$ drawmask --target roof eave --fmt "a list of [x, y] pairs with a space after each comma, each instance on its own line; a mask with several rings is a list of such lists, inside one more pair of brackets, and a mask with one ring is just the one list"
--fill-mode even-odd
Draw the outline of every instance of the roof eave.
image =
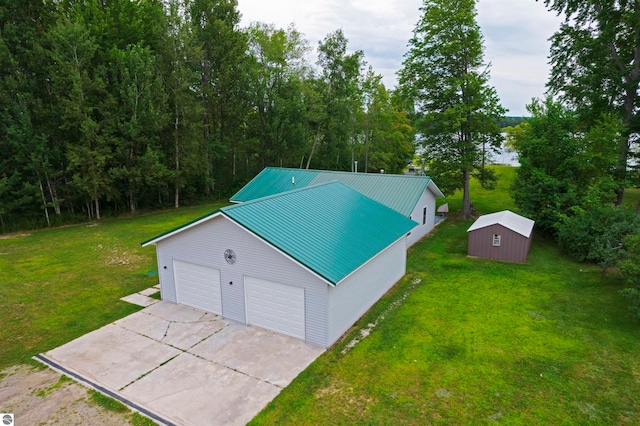
[[218, 210], [214, 212], [202, 217], [196, 219], [188, 223], [175, 228], [141, 243], [141, 246], [144, 247], [155, 244], [160, 241], [170, 237], [176, 234], [196, 226], [222, 214], [220, 213], [222, 211]]
[[434, 179], [430, 179], [428, 186], [434, 194], [435, 194], [436, 198], [446, 198], [442, 191], [440, 190], [433, 180]]
[[[348, 274], [339, 280], [334, 286], [337, 286], [343, 282], [358, 271], [360, 270], [379, 256], [384, 252], [390, 247], [397, 243], [404, 238], [405, 240], [408, 235], [405, 234], [400, 237], [384, 248], [377, 253]], [[420, 225], [417, 222], [416, 225]]]

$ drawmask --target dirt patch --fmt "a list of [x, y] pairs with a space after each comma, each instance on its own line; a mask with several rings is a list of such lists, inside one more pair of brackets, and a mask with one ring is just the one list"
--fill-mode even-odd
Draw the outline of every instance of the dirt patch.
[[58, 424], [98, 426], [107, 425], [131, 425], [131, 413], [124, 414], [111, 412], [95, 404], [89, 397], [87, 388], [50, 369], [39, 369], [25, 365], [18, 365], [0, 371], [0, 412], [14, 414], [15, 424], [28, 425], [49, 425]]
[[104, 263], [108, 265], [125, 265], [123, 266], [134, 265], [132, 266], [138, 265], [141, 261], [142, 257], [138, 254], [131, 253], [123, 248], [115, 247], [106, 247], [102, 244], [98, 244], [96, 248], [100, 253], [104, 260]]
[[26, 233], [18, 233], [14, 234], [10, 234], [0, 235], [0, 240], [4, 240], [8, 239], [19, 238], [30, 236], [30, 234]]

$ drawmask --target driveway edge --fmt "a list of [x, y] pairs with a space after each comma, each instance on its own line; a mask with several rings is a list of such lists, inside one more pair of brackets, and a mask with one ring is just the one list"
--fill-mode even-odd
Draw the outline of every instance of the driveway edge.
[[72, 378], [83, 385], [96, 390], [122, 403], [131, 409], [140, 413], [163, 425], [170, 426], [177, 426], [177, 425], [146, 409], [138, 405], [116, 393], [86, 379], [79, 374], [72, 371], [60, 365], [42, 354], [33, 355], [33, 359], [40, 362], [53, 369]]

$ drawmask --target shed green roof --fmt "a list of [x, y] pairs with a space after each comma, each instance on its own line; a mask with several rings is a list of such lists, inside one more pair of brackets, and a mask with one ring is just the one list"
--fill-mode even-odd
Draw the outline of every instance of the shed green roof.
[[231, 198], [231, 202], [245, 202], [260, 197], [277, 194], [294, 189], [334, 181], [338, 181], [374, 200], [379, 202], [406, 216], [410, 215], [423, 192], [428, 185], [437, 197], [444, 197], [429, 176], [414, 176], [383, 174], [359, 173], [324, 171], [267, 167]]
[[334, 285], [343, 279], [415, 227], [417, 223], [388, 207], [339, 182], [330, 182], [222, 208], [222, 213], [284, 252]]

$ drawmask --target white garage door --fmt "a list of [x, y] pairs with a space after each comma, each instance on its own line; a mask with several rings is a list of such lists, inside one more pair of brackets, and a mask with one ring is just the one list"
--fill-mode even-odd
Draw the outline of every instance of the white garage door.
[[304, 288], [291, 286], [251, 277], [245, 277], [247, 323], [255, 325], [274, 331], [301, 339], [305, 338], [304, 292]]
[[217, 314], [222, 314], [220, 279], [219, 271], [220, 270], [177, 260], [173, 260], [173, 264], [177, 298], [177, 303], [189, 306]]

